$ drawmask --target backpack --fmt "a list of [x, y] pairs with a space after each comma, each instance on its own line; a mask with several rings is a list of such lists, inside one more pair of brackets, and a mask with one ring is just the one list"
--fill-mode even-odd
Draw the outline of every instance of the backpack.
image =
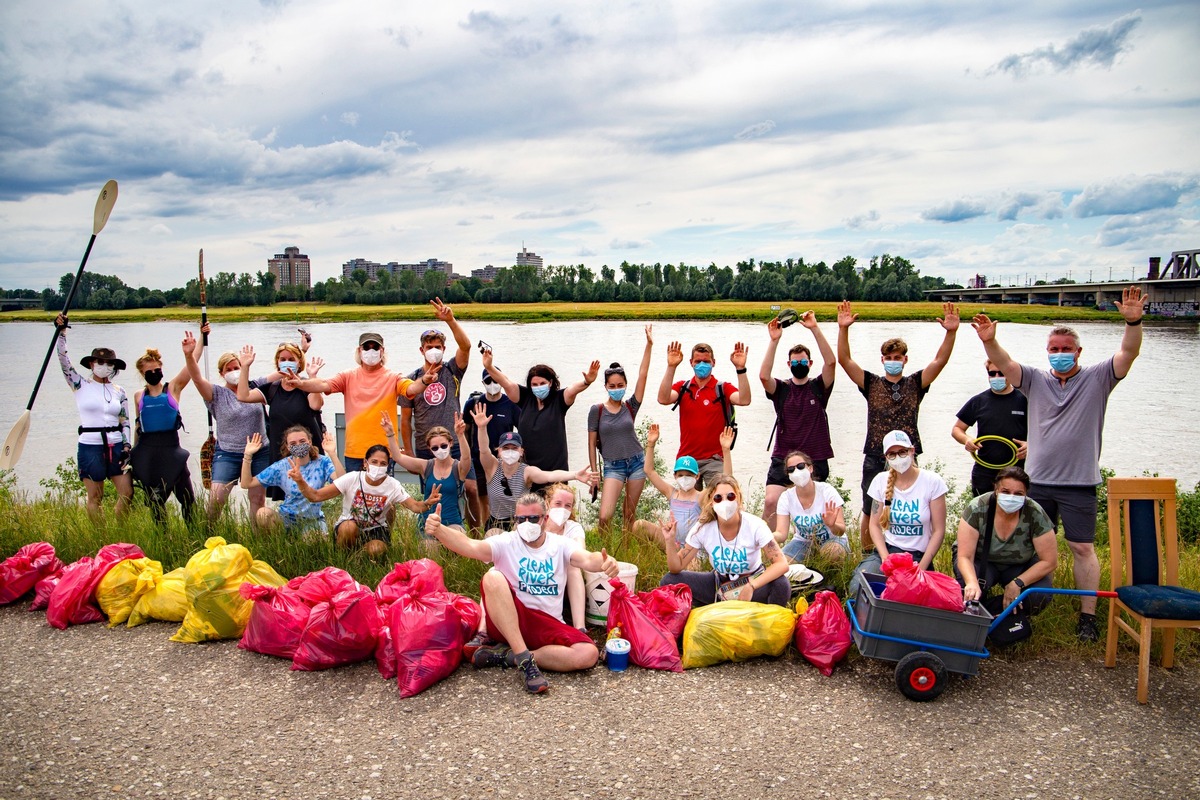
[[[738, 426], [733, 406], [724, 393], [720, 381], [715, 381], [716, 401], [721, 404], [726, 426], [733, 428], [734, 438], [730, 446], [731, 451], [736, 444], [738, 433]], [[692, 396], [692, 379], [687, 379], [681, 388], [677, 399], [671, 408], [673, 412], [677, 410], [685, 394]]]
[[[592, 407], [596, 410], [597, 416], [596, 445], [596, 451], [601, 451], [601, 441], [599, 429], [599, 424], [602, 417], [604, 403], [600, 403]], [[628, 400], [621, 403], [621, 407], [627, 409], [632, 417], [634, 414], [632, 406]]]

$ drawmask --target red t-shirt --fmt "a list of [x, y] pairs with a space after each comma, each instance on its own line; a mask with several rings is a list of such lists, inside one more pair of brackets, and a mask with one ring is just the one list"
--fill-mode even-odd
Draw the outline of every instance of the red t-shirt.
[[[720, 458], [722, 453], [719, 437], [725, 426], [725, 415], [721, 404], [717, 400], [716, 388], [718, 381], [711, 378], [703, 388], [699, 387], [694, 379], [690, 379], [691, 385], [689, 393], [682, 392], [685, 381], [676, 382], [671, 388], [680, 394], [679, 412], [680, 418], [680, 447], [676, 457], [691, 456], [699, 461], [708, 458]], [[738, 391], [738, 387], [726, 382], [721, 384], [725, 402], [729, 404], [732, 394]]]

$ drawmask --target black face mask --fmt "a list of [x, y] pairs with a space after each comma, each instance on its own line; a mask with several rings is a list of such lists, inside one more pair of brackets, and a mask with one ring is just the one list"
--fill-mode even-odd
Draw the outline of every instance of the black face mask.
[[150, 370], [144, 373], [144, 378], [148, 386], [156, 386], [162, 381], [163, 373], [161, 369], [157, 369], [153, 370]]
[[793, 365], [790, 365], [791, 374], [798, 380], [803, 380], [809, 375], [810, 365], [806, 364], [797, 364]]

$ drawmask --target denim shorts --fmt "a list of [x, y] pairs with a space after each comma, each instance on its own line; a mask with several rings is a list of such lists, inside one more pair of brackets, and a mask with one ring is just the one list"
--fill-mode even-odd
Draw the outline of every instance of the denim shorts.
[[[215, 484], [223, 484], [236, 483], [240, 478], [243, 457], [244, 453], [225, 451], [216, 446], [213, 457], [211, 481]], [[272, 462], [268, 449], [265, 445], [253, 456], [251, 464], [251, 475], [257, 475], [269, 466]]]
[[603, 479], [617, 479], [622, 481], [637, 480], [643, 480], [647, 477], [644, 468], [644, 455], [640, 454], [630, 458], [605, 461], [603, 465]]
[[89, 444], [79, 443], [77, 447], [77, 461], [79, 477], [83, 479], [102, 482], [107, 478], [118, 476], [122, 474], [120, 445], [108, 445], [109, 459], [105, 462], [105, 444]]
[[[793, 537], [782, 547], [782, 552], [790, 561], [800, 563], [807, 557], [813, 546], [812, 540]], [[831, 537], [816, 547], [818, 551], [830, 542], [840, 545], [848, 556], [850, 552], [850, 544], [847, 536], [844, 534], [838, 537]]]

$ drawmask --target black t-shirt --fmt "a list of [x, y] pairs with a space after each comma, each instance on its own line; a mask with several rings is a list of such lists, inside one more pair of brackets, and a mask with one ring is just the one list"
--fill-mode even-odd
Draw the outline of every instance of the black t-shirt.
[[564, 390], [552, 391], [543, 402], [543, 406], [539, 408], [537, 399], [527, 387], [520, 385], [518, 405], [522, 409], [517, 429], [522, 438], [525, 455], [525, 462], [544, 470], [559, 470], [568, 468], [567, 441], [565, 423], [565, 416], [570, 407], [565, 401]]
[[[1028, 437], [1027, 412], [1027, 397], [1015, 389], [1007, 394], [997, 394], [989, 389], [971, 397], [957, 413], [957, 418], [968, 426], [976, 425], [976, 437], [987, 435], [996, 435], [1012, 440], [1026, 441]], [[993, 464], [1003, 464], [1012, 457], [1011, 448], [1001, 442], [989, 441], [982, 443], [978, 455], [981, 460]], [[1023, 460], [1016, 465], [1024, 466]]]
[[268, 403], [268, 437], [272, 451], [272, 462], [281, 458], [280, 450], [284, 442], [284, 431], [295, 425], [302, 425], [309, 430], [314, 445], [321, 451], [322, 431], [318, 415], [309, 405], [309, 395], [305, 391], [284, 389], [278, 380], [258, 386]]
[[472, 413], [477, 404], [482, 404], [485, 413], [492, 418], [487, 424], [490, 449], [495, 455], [499, 438], [504, 433], [517, 429], [521, 414], [521, 409], [502, 392], [496, 401], [488, 400], [485, 394], [480, 393], [469, 397], [463, 408], [462, 414], [467, 426], [467, 437], [472, 458], [476, 462], [479, 458], [479, 448], [478, 435]]

